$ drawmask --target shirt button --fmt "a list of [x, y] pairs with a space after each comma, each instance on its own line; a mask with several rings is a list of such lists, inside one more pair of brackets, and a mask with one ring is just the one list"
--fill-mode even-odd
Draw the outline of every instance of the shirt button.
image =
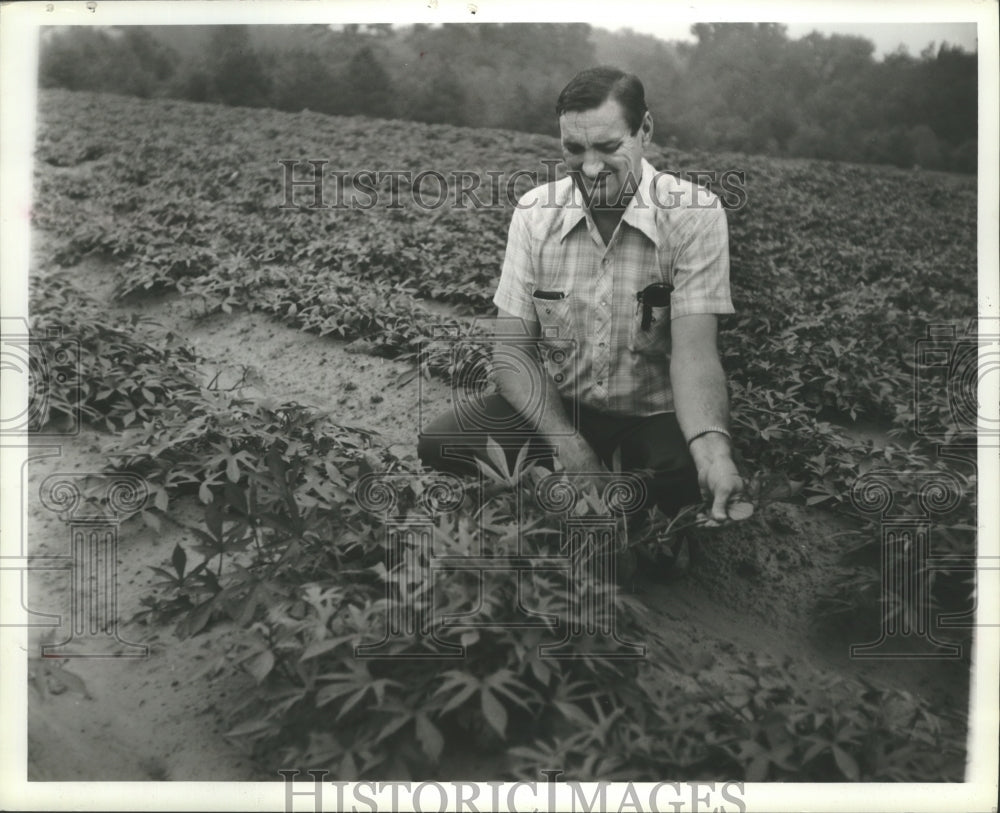
[[604, 348], [605, 346], [605, 342], [600, 342], [599, 345], [599, 347]]
[[597, 382], [598, 386], [603, 386], [603, 380], [598, 380]]

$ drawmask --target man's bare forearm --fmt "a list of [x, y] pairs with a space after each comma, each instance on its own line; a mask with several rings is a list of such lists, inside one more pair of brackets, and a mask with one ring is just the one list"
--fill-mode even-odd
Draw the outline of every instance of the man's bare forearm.
[[565, 435], [574, 431], [555, 383], [535, 352], [524, 346], [503, 345], [495, 350], [495, 359], [498, 354], [509, 354], [511, 364], [497, 364], [494, 379], [499, 392], [518, 413], [531, 424], [531, 428], [546, 440]]
[[729, 405], [725, 375], [717, 355], [712, 352], [703, 351], [674, 354], [671, 359], [670, 378], [678, 422], [685, 436], [711, 425], [727, 427], [729, 420]]
[[[561, 463], [568, 471], [591, 472], [604, 470], [604, 464], [571, 422], [555, 383], [534, 351], [524, 346], [502, 345], [495, 349], [494, 360], [495, 368], [494, 377], [499, 393], [529, 424], [541, 439], [556, 449]], [[509, 364], [497, 363], [497, 353], [510, 353]]]
[[709, 314], [679, 316], [671, 322], [672, 346], [670, 364], [671, 386], [678, 423], [685, 438], [701, 435], [688, 446], [700, 472], [717, 459], [731, 460], [731, 445], [726, 435], [716, 432], [702, 433], [714, 426], [726, 431], [729, 425], [729, 402], [726, 382], [717, 347], [717, 317]]
[[[711, 517], [718, 522], [729, 519], [729, 503], [742, 493], [744, 485], [732, 457], [732, 445], [726, 432], [729, 424], [729, 404], [725, 376], [713, 341], [686, 344], [671, 356], [671, 376], [677, 420], [685, 437], [690, 438], [689, 449], [698, 473], [698, 480], [703, 496], [711, 502]], [[717, 426], [722, 432], [704, 431]]]
[[[684, 436], [689, 437], [710, 427], [716, 426], [725, 429], [729, 427], [729, 402], [725, 376], [715, 348], [701, 350], [684, 350], [671, 356], [670, 374], [677, 420]], [[690, 451], [698, 463], [698, 457], [711, 458], [720, 454], [731, 455], [731, 444], [726, 436], [718, 433], [710, 433], [701, 436], [691, 444]]]

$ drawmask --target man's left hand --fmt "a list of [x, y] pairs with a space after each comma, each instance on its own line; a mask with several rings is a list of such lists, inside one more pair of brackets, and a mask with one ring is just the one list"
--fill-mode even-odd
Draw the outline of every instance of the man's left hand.
[[711, 518], [722, 523], [729, 519], [728, 506], [739, 499], [742, 495], [744, 486], [743, 480], [731, 458], [727, 457], [714, 459], [706, 466], [698, 469], [699, 484], [704, 498], [712, 501], [711, 512]]
[[728, 509], [729, 505], [740, 500], [743, 494], [744, 483], [732, 458], [728, 438], [722, 435], [712, 433], [694, 441], [691, 445], [691, 451], [698, 474], [698, 481], [701, 492], [706, 501], [711, 501], [711, 519], [721, 523], [729, 519]]

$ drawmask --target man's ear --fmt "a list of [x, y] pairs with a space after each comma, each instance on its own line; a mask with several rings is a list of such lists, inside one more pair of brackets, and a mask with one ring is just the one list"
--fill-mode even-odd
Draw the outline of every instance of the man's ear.
[[652, 139], [653, 131], [653, 120], [651, 115], [648, 110], [644, 115], [640, 128], [640, 132], [643, 146], [648, 146]]

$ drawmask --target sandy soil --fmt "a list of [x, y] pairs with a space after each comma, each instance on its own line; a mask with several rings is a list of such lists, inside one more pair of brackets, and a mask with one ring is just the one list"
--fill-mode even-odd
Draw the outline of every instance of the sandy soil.
[[[119, 531], [119, 634], [127, 641], [149, 645], [147, 658], [115, 659], [31, 660], [29, 703], [29, 777], [41, 780], [237, 780], [266, 777], [224, 736], [223, 713], [240, 693], [240, 686], [216, 676], [213, 668], [224, 655], [233, 632], [222, 624], [188, 640], [177, 640], [170, 628], [152, 627], [131, 621], [155, 579], [148, 567], [162, 565], [187, 532], [166, 522], [158, 533], [132, 518]], [[721, 530], [691, 551], [687, 564], [669, 584], [638, 584], [638, 597], [651, 611], [649, 650], [651, 657], [707, 658], [715, 677], [726, 681], [727, 654], [737, 650], [760, 653], [907, 689], [929, 698], [965, 693], [968, 677], [958, 664], [945, 662], [852, 661], [845, 641], [820, 638], [809, 627], [810, 608], [837, 561], [845, 522], [824, 513], [789, 505], [772, 505], [744, 524]], [[448, 388], [437, 382], [421, 382], [426, 389], [421, 397], [415, 381], [398, 388], [396, 381], [408, 365], [368, 356], [341, 342], [318, 338], [281, 325], [260, 314], [199, 315], [188, 300], [174, 294], [136, 304], [113, 303], [114, 266], [90, 257], [75, 267], [83, 288], [106, 304], [109, 315], [140, 313], [158, 321], [142, 330], [178, 332], [206, 358], [205, 376], [234, 382], [247, 367], [252, 396], [296, 401], [329, 410], [338, 421], [379, 431], [379, 444], [393, 446], [400, 456], [413, 455], [417, 408], [420, 401], [436, 412], [448, 405]], [[30, 467], [30, 495], [37, 495], [40, 482], [51, 472], [99, 472], [105, 462], [100, 449], [112, 438], [87, 429]], [[57, 516], [36, 504], [29, 507], [31, 552], [40, 556], [68, 552], [70, 530]], [[37, 612], [62, 613], [67, 623], [69, 584], [63, 573], [32, 573], [28, 605]], [[44, 636], [59, 641], [66, 629], [37, 632], [31, 652]], [[38, 249], [35, 262], [44, 262], [44, 249]]]

